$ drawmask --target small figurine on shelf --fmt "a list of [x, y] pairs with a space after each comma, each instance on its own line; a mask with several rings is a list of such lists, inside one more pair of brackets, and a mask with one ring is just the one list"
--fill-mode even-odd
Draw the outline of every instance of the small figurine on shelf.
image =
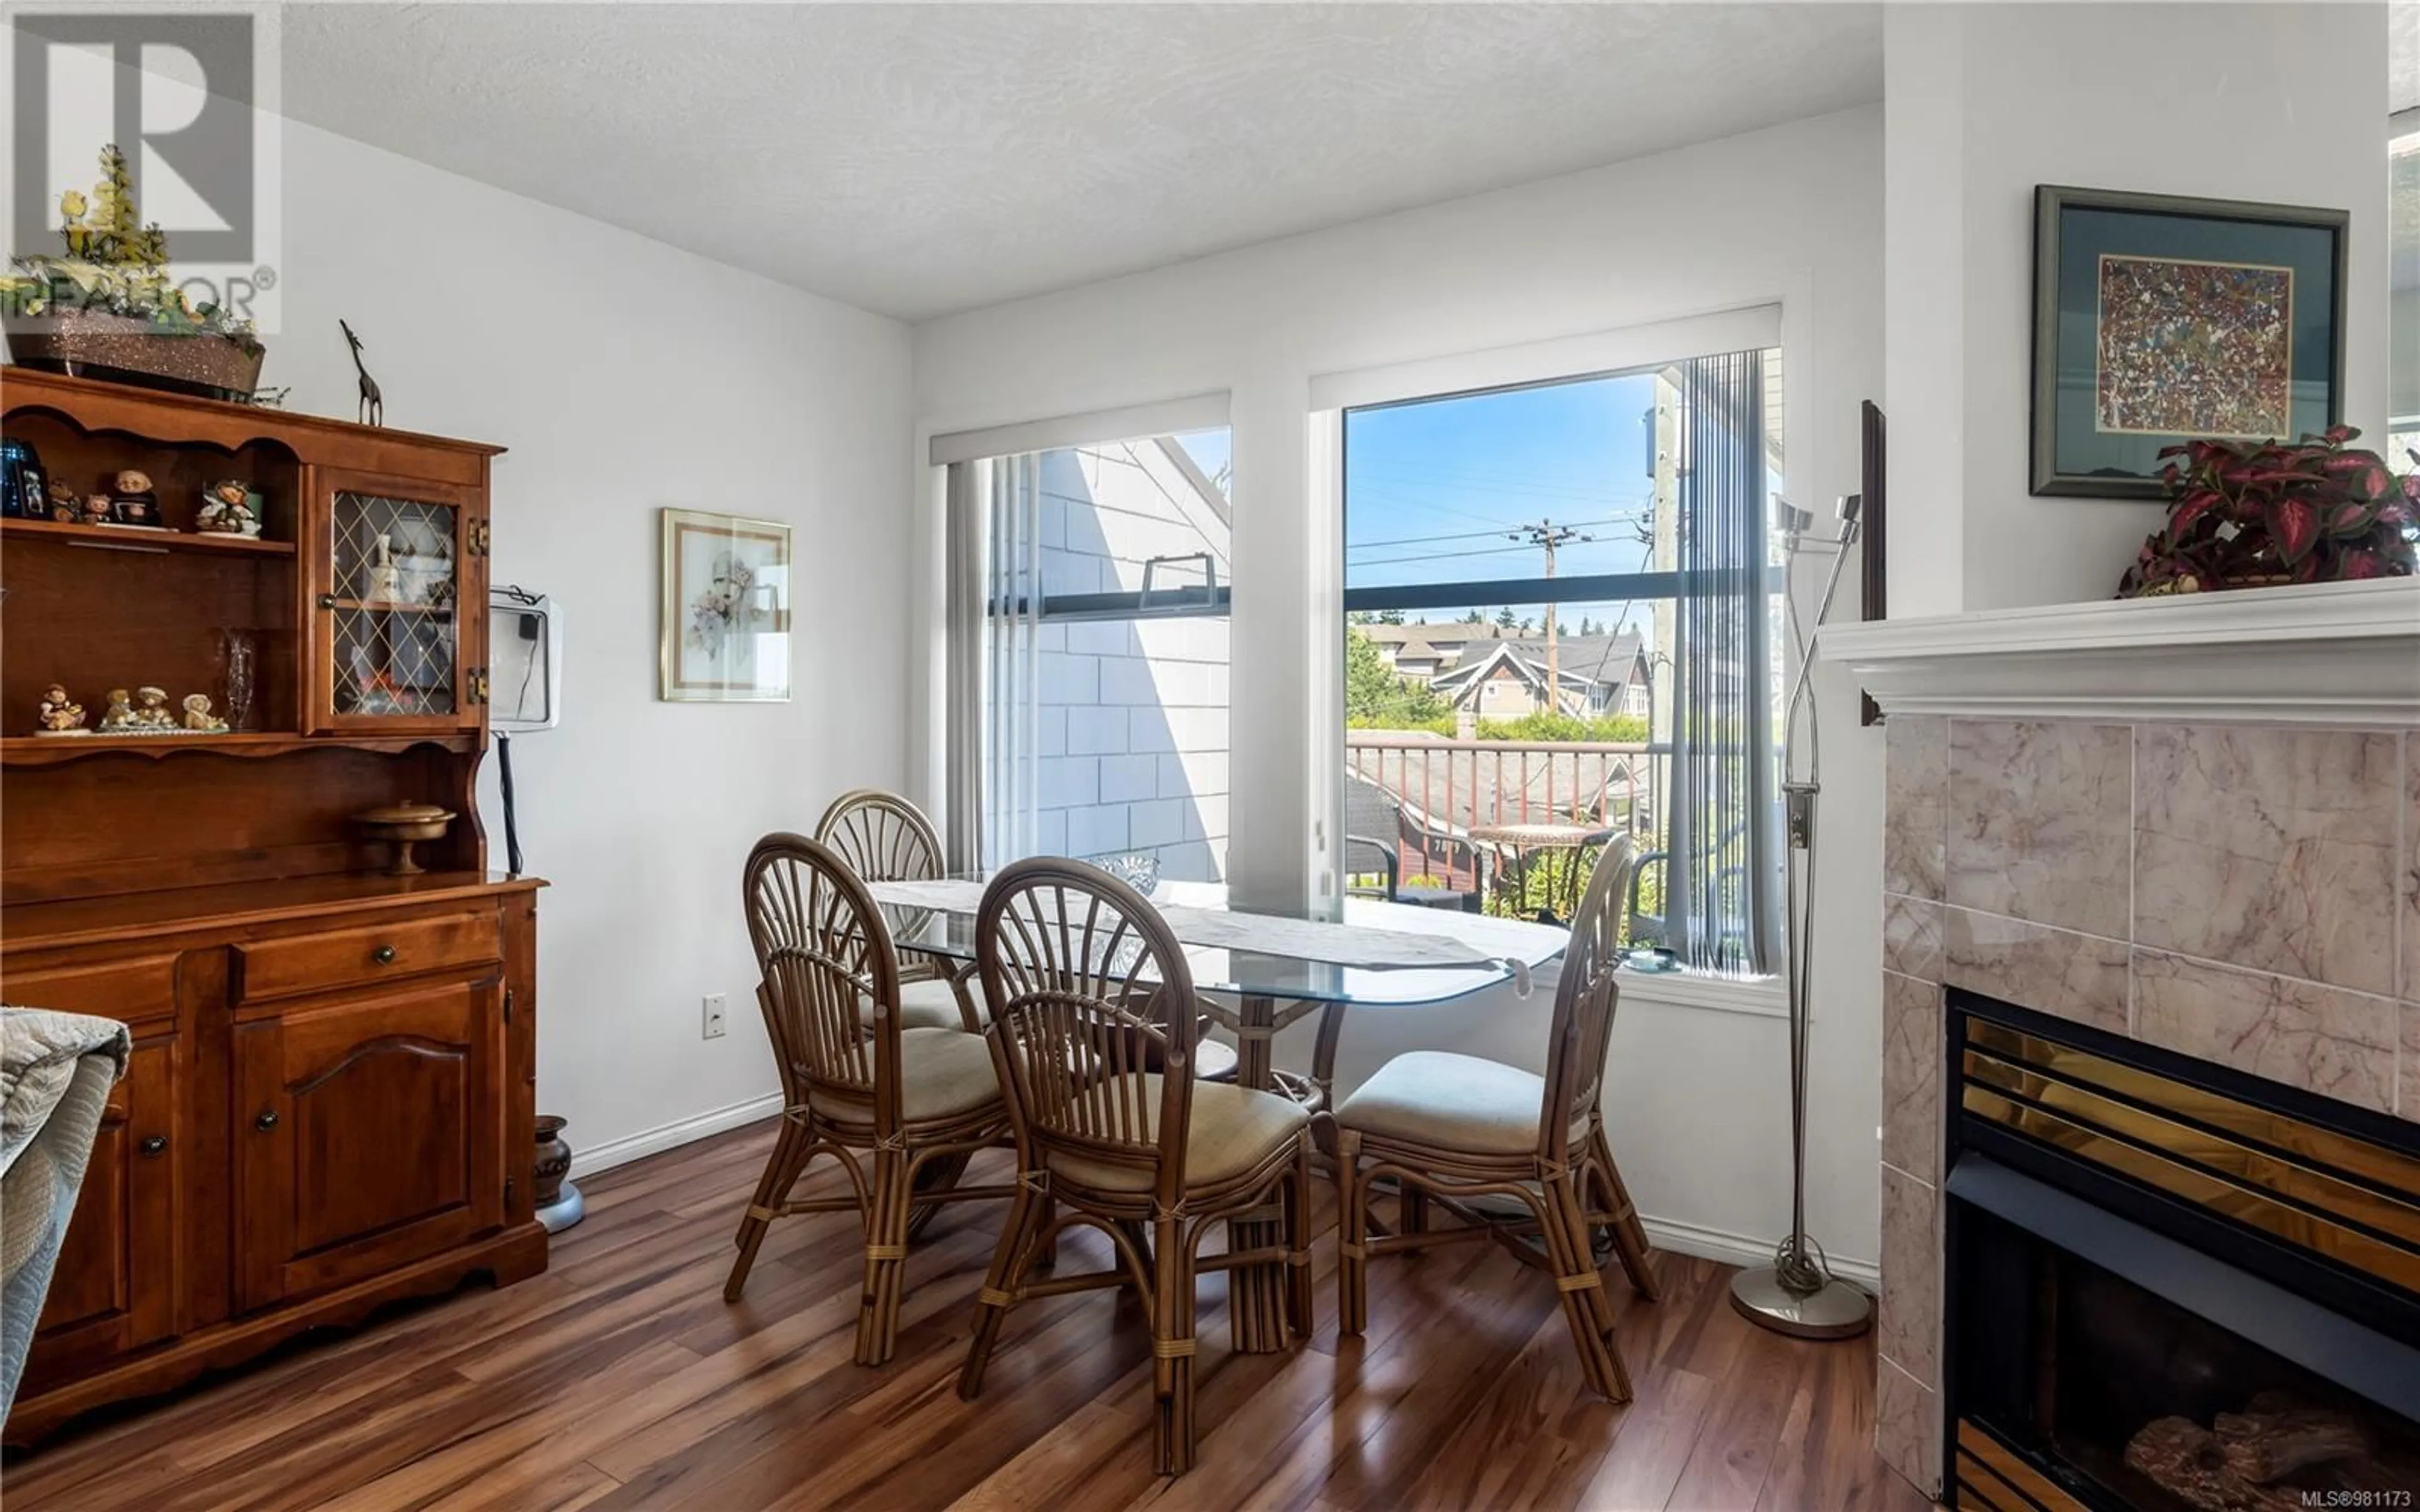
[[82, 522], [88, 525], [104, 525], [113, 523], [113, 501], [107, 494], [96, 493], [86, 497], [83, 503]]
[[181, 702], [184, 710], [183, 728], [188, 732], [203, 733], [225, 733], [229, 728], [227, 721], [211, 714], [211, 699], [198, 692], [185, 697]]
[[126, 688], [113, 688], [107, 693], [107, 707], [99, 726], [101, 734], [132, 734], [140, 733], [135, 715], [131, 705], [131, 694]]
[[49, 483], [49, 517], [58, 523], [77, 523], [82, 517], [82, 505], [72, 486], [54, 478]]
[[84, 726], [86, 716], [84, 708], [70, 698], [62, 684], [53, 683], [47, 688], [39, 703], [39, 736], [83, 736], [91, 733]]
[[113, 493], [110, 523], [121, 526], [156, 530], [164, 528], [150, 477], [140, 471], [129, 469], [116, 473]]
[[133, 717], [137, 726], [143, 733], [161, 733], [174, 731], [177, 727], [176, 720], [168, 706], [168, 695], [163, 688], [147, 685], [136, 688]]
[[365, 598], [371, 602], [383, 605], [392, 604], [399, 600], [401, 594], [401, 570], [393, 558], [391, 535], [381, 533], [377, 537], [376, 562], [367, 568], [365, 577], [366, 588]]
[[258, 539], [261, 533], [260, 498], [244, 480], [227, 480], [212, 484], [206, 491], [195, 519], [196, 532], [234, 535], [248, 539]]

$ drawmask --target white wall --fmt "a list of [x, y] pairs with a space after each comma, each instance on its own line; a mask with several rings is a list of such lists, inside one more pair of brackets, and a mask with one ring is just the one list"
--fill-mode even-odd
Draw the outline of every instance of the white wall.
[[[584, 1153], [772, 1096], [777, 1085], [753, 995], [754, 971], [739, 911], [739, 871], [750, 844], [770, 828], [809, 829], [829, 798], [848, 786], [902, 782], [906, 547], [895, 502], [909, 496], [908, 335], [900, 325], [353, 142], [289, 122], [285, 128], [284, 330], [270, 336], [264, 382], [293, 385], [289, 409], [351, 418], [355, 378], [335, 321], [341, 315], [361, 335], [392, 426], [492, 440], [512, 449], [494, 465], [494, 580], [550, 593], [566, 609], [564, 727], [516, 741], [514, 758], [527, 866], [554, 884], [539, 899], [539, 1106], [570, 1119], [569, 1139]], [[722, 706], [656, 702], [659, 507], [672, 505], [784, 520], [795, 527], [794, 613], [806, 641], [793, 702]], [[702, 1041], [700, 995], [728, 994], [728, 1036]], [[484, 810], [496, 869], [505, 856], [491, 759]]]
[[1891, 442], [1891, 607], [1895, 614], [1941, 613], [2107, 597], [2163, 510], [2156, 504], [2028, 495], [2032, 193], [2042, 182], [2350, 209], [2346, 418], [2382, 445], [2387, 413], [2387, 6], [2365, 4], [1897, 5], [1886, 8], [1887, 316]]
[[[1816, 502], [1857, 487], [1857, 404], [1882, 384], [1882, 112], [1870, 107], [926, 323], [916, 330], [916, 419], [926, 435], [1221, 390], [1229, 392], [1234, 463], [1233, 787], [1231, 877], [1241, 892], [1280, 899], [1310, 894], [1316, 865], [1306, 845], [1335, 780], [1306, 750], [1337, 750], [1341, 711], [1327, 669], [1339, 658], [1334, 504], [1307, 483], [1329, 441], [1309, 420], [1312, 378], [1779, 302], [1782, 306], [1792, 486]], [[1625, 1170], [1645, 1212], [1668, 1223], [1768, 1243], [1788, 1222], [1785, 1038], [1779, 1019], [1652, 1002], [1644, 985], [1625, 995], [1607, 1103]], [[1810, 1213], [1820, 1238], [1846, 1257], [1876, 1253], [1880, 742], [1856, 727], [1853, 688], [1825, 683], [1827, 855], [1821, 926], [1830, 941], [1819, 1011]], [[1498, 992], [1434, 1010], [1358, 1013], [1346, 1027], [1342, 1069], [1348, 1083], [1405, 1047], [1468, 1048], [1533, 1066], [1544, 1060], [1544, 992], [1524, 1003]], [[929, 750], [932, 655], [925, 654], [910, 748]], [[934, 572], [920, 578], [920, 624], [936, 624]], [[934, 510], [918, 526], [938, 554]], [[927, 761], [918, 780], [936, 793], [938, 774]]]

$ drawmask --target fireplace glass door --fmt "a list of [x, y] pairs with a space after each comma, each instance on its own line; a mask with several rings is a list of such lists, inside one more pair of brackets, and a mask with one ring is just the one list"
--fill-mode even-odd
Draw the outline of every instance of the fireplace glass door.
[[[1962, 1206], [1953, 1293], [1961, 1308], [1957, 1397], [1962, 1418], [1987, 1428], [2086, 1506], [2173, 1512], [2339, 1506], [2410, 1507], [2420, 1504], [2420, 1426], [2149, 1291], [1979, 1209]], [[2006, 1504], [2001, 1487], [1960, 1486], [1960, 1506]], [[1992, 1479], [1962, 1455], [1957, 1479]]]

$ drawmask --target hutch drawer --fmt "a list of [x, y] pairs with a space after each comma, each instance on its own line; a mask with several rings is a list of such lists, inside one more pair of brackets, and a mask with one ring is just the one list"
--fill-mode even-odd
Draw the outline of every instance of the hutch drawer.
[[503, 941], [498, 913], [492, 907], [475, 912], [378, 923], [238, 945], [235, 996], [245, 1002], [348, 987], [445, 969], [487, 964], [501, 960]]
[[174, 1020], [177, 1011], [177, 952], [167, 952], [32, 969], [12, 966], [0, 980], [0, 992], [10, 1005], [91, 1014], [139, 1026], [154, 1020]]

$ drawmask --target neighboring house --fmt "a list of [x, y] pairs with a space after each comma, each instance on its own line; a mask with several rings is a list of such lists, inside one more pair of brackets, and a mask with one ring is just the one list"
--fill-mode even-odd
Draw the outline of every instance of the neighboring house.
[[1459, 711], [1492, 719], [1515, 718], [1552, 707], [1586, 718], [1623, 714], [1643, 718], [1650, 709], [1651, 664], [1642, 639], [1633, 632], [1559, 636], [1555, 659], [1559, 694], [1550, 702], [1547, 692], [1548, 655], [1545, 638], [1534, 632], [1509, 631], [1492, 625], [1421, 625], [1357, 626], [1373, 640], [1401, 677], [1431, 687]]
[[[1037, 632], [1036, 704], [1032, 711], [1034, 782], [1031, 794], [995, 802], [1032, 809], [1032, 833], [1020, 851], [1084, 856], [1142, 851], [1153, 853], [1170, 878], [1214, 881], [1222, 877], [1229, 825], [1229, 623], [1223, 615], [1093, 619], [1044, 624]], [[1229, 581], [1230, 512], [1226, 496], [1174, 440], [1163, 437], [1046, 452], [1038, 459], [1037, 542], [1046, 597], [1137, 594], [1150, 560], [1171, 561], [1157, 587], [1201, 583], [1200, 555], [1207, 553], [1220, 583]]]

